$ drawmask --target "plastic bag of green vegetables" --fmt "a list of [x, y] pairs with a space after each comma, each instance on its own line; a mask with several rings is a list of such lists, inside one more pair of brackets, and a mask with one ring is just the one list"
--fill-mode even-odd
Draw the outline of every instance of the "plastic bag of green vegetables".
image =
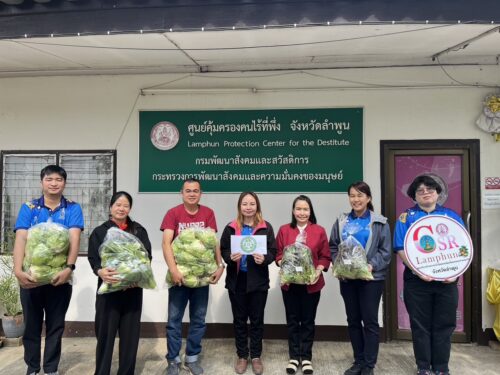
[[296, 243], [289, 245], [284, 248], [280, 272], [280, 281], [281, 285], [288, 284], [311, 284], [314, 280], [316, 276], [315, 268], [312, 257], [310, 248], [304, 244], [297, 241]]
[[[183, 285], [190, 288], [195, 288], [205, 286], [209, 284], [210, 276], [216, 271], [218, 267], [215, 260], [215, 250], [217, 242], [217, 238], [215, 233], [212, 229], [206, 228], [187, 228], [180, 232], [180, 234], [176, 237], [172, 243], [172, 247], [178, 271], [182, 273], [184, 281]], [[174, 285], [170, 271], [167, 271], [166, 282], [169, 288]]]
[[347, 240], [341, 242], [338, 247], [338, 253], [334, 261], [333, 267], [332, 269], [334, 277], [346, 279], [354, 279], [373, 280], [373, 275], [368, 269], [368, 265], [365, 251], [363, 247], [355, 237], [350, 235], [345, 239]]
[[141, 241], [134, 235], [114, 227], [109, 229], [103, 242], [99, 248], [99, 252], [101, 259], [101, 263], [102, 267], [113, 269], [119, 273], [114, 277], [120, 280], [114, 284], [107, 283], [103, 283], [98, 290], [98, 294], [104, 294], [122, 290], [131, 286], [135, 286], [146, 289], [152, 289], [156, 288], [156, 284], [147, 251]]
[[33, 277], [35, 281], [41, 285], [50, 283], [54, 276], [64, 268], [67, 262], [67, 256], [69, 249], [69, 232], [67, 228], [60, 224], [52, 222], [44, 222], [36, 225], [28, 229], [26, 246], [25, 251], [25, 257], [23, 263], [23, 269]]

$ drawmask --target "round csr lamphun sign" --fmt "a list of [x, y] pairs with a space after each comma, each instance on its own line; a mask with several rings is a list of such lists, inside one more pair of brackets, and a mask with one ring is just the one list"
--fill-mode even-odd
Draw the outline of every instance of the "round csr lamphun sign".
[[179, 132], [177, 128], [173, 123], [167, 121], [163, 121], [154, 125], [151, 131], [150, 136], [151, 141], [154, 146], [158, 149], [164, 151], [169, 150], [175, 147], [179, 140]]
[[450, 217], [439, 215], [428, 215], [416, 221], [409, 229], [405, 237], [404, 246], [405, 255], [412, 269], [419, 274], [426, 276], [438, 281], [455, 278], [459, 276], [465, 272], [471, 263], [473, 255], [473, 247], [471, 238], [466, 229], [458, 222]]

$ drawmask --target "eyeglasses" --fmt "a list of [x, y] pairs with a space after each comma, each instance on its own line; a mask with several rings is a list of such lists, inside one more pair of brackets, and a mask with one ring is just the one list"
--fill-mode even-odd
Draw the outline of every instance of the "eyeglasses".
[[427, 193], [433, 194], [436, 190], [435, 188], [420, 188], [416, 190], [416, 194], [419, 195], [423, 195]]

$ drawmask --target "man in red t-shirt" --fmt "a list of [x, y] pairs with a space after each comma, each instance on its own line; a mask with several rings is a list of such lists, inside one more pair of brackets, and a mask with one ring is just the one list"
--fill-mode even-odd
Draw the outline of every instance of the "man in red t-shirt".
[[[198, 356], [202, 348], [201, 343], [206, 327], [205, 319], [207, 310], [209, 290], [207, 286], [196, 288], [189, 288], [183, 285], [183, 275], [177, 268], [171, 244], [174, 238], [183, 230], [187, 228], [211, 228], [217, 232], [217, 228], [214, 213], [210, 208], [199, 204], [202, 194], [200, 181], [193, 179], [187, 179], [183, 184], [181, 192], [183, 203], [169, 210], [166, 214], [160, 228], [163, 232], [162, 249], [174, 285], [169, 289], [168, 302], [167, 343], [167, 353], [166, 358], [168, 362], [167, 375], [179, 375], [181, 364], [180, 351], [182, 343], [182, 320], [187, 303], [189, 302], [189, 310], [190, 322], [183, 366], [194, 375], [203, 375], [203, 370], [198, 361]], [[224, 267], [221, 256], [219, 244], [216, 245], [215, 260], [219, 266], [216, 272], [211, 276], [210, 283], [215, 285], [222, 275]]]

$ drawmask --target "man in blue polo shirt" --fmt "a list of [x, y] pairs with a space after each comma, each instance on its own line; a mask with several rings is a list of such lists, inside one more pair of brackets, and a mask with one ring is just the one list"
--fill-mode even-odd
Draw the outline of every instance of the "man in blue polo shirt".
[[[72, 292], [72, 287], [69, 283], [79, 251], [80, 235], [84, 225], [82, 211], [80, 205], [67, 199], [63, 195], [67, 176], [66, 172], [62, 167], [55, 165], [49, 165], [41, 170], [41, 178], [42, 196], [22, 205], [20, 209], [14, 230], [16, 234], [14, 248], [14, 271], [21, 287], [21, 300], [26, 328], [23, 338], [24, 350], [24, 359], [27, 366], [27, 375], [37, 375], [41, 369], [41, 336], [43, 321], [45, 316], [46, 335], [43, 362], [44, 373], [48, 375], [57, 375], [61, 352], [61, 341], [64, 329], [65, 315], [68, 308]], [[29, 274], [23, 271], [22, 265], [24, 260], [28, 229], [37, 224], [49, 221], [63, 225], [69, 229], [70, 244], [66, 268], [55, 275], [50, 284], [46, 285], [38, 285]]]

